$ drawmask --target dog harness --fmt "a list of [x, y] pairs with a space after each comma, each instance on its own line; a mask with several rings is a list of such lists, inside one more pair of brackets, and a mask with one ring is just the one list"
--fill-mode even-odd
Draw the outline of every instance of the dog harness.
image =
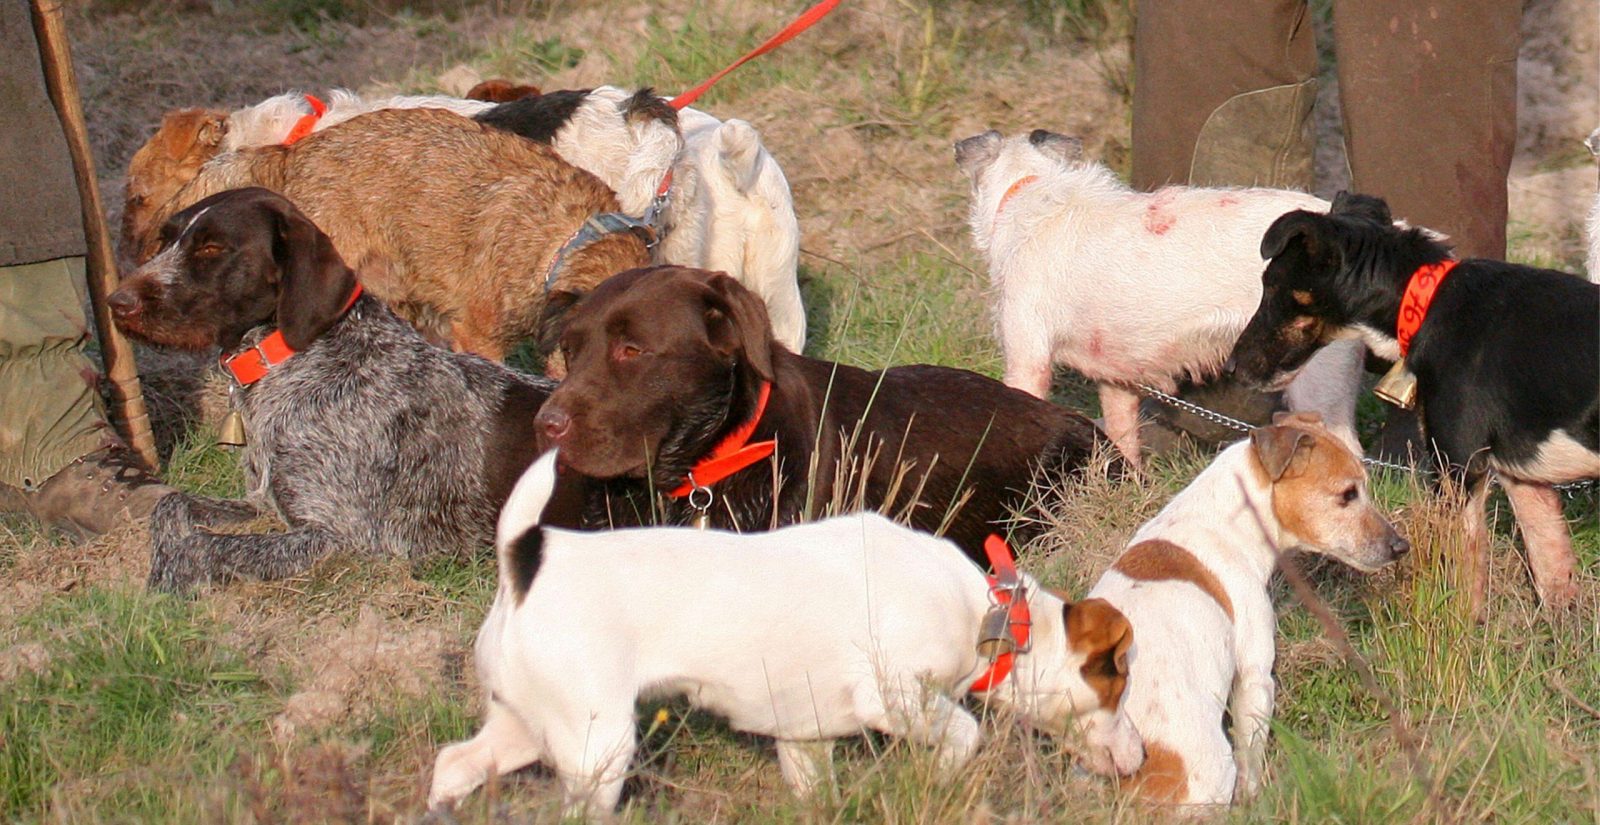
[[327, 111], [327, 105], [314, 95], [307, 94], [303, 97], [313, 111], [299, 118], [282, 141], [282, 145], [290, 145], [310, 134], [321, 117]]
[[[990, 656], [990, 665], [969, 687], [969, 692], [980, 693], [988, 691], [1001, 684], [1013, 669], [1015, 653], [1028, 651], [1031, 632], [1031, 610], [1028, 603], [1026, 589], [1016, 569], [1009, 546], [1001, 536], [992, 533], [985, 541], [985, 553], [996, 575], [988, 577], [991, 598], [996, 602], [983, 623], [986, 628], [990, 623], [990, 616], [1002, 616], [999, 636], [995, 636], [995, 655]], [[984, 643], [992, 640], [981, 637], [979, 644], [981, 654]], [[981, 633], [985, 637], [990, 633]]]
[[[280, 329], [273, 332], [254, 345], [231, 355], [222, 355], [219, 360], [240, 387], [249, 386], [264, 377], [271, 369], [294, 355], [296, 351], [287, 344]], [[340, 316], [346, 314], [363, 292], [362, 287], [358, 282], [340, 311]]]
[[1396, 338], [1402, 358], [1408, 353], [1412, 339], [1425, 318], [1438, 287], [1458, 263], [1454, 258], [1422, 265], [1411, 275], [1405, 290], [1396, 321]]
[[[667, 495], [673, 498], [690, 498], [691, 504], [703, 513], [710, 505], [710, 486], [772, 455], [776, 445], [775, 439], [752, 443], [748, 442], [763, 414], [770, 396], [771, 381], [763, 381], [759, 392], [756, 408], [751, 418], [730, 433], [705, 457], [699, 460], [688, 473], [686, 481]], [[704, 508], [698, 503], [699, 496], [693, 495], [704, 490]]]

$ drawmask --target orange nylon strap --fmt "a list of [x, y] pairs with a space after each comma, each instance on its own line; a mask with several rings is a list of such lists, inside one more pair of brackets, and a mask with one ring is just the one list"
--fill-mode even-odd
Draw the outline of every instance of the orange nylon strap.
[[669, 105], [680, 110], [691, 104], [706, 91], [726, 75], [753, 58], [769, 52], [797, 36], [833, 11], [839, 4], [841, 0], [822, 0], [802, 14], [782, 30], [772, 37], [696, 87], [675, 97], [669, 101]]
[[290, 145], [310, 134], [315, 126], [327, 109], [326, 104], [318, 98], [307, 93], [304, 98], [313, 111], [309, 114], [303, 115], [294, 125], [282, 141], [282, 145]]
[[757, 407], [751, 418], [723, 439], [709, 455], [697, 462], [691, 470], [686, 481], [667, 495], [673, 498], [684, 498], [700, 487], [708, 487], [772, 455], [775, 450], [776, 440], [770, 440], [748, 444], [748, 440], [753, 433], [765, 410], [770, 394], [771, 382], [763, 382], [759, 393]]
[[1421, 266], [1412, 275], [1408, 282], [1400, 307], [1396, 324], [1396, 337], [1402, 358], [1408, 353], [1411, 342], [1426, 316], [1428, 309], [1439, 286], [1459, 261], [1450, 259]]
[[[1026, 649], [1031, 633], [1031, 610], [1024, 591], [1020, 586], [1020, 578], [1015, 567], [1010, 549], [1002, 537], [992, 533], [985, 542], [985, 551], [991, 566], [998, 575], [989, 577], [990, 589], [998, 604], [1008, 606], [1008, 622], [1018, 650]], [[990, 665], [969, 687], [969, 692], [979, 693], [989, 691], [1003, 682], [1013, 669], [1015, 651], [999, 654]]]
[[[249, 386], [264, 377], [271, 369], [294, 355], [296, 351], [287, 344], [280, 330], [275, 330], [255, 345], [230, 356], [225, 355], [220, 357], [221, 364], [233, 377], [239, 386]], [[341, 315], [348, 311], [364, 291], [358, 282], [341, 310]]]
[[1007, 202], [1028, 185], [1038, 180], [1038, 175], [1030, 175], [1019, 179], [1010, 186], [1003, 195], [998, 204], [996, 210], [996, 217], [1003, 211]]

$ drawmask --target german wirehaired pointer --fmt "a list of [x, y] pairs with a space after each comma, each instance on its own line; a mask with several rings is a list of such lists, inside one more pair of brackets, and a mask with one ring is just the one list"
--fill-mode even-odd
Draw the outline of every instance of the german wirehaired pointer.
[[[163, 228], [163, 251], [124, 280], [108, 301], [119, 327], [147, 341], [190, 349], [220, 348], [237, 385], [232, 397], [249, 437], [242, 460], [249, 487], [249, 503], [174, 493], [159, 502], [151, 518], [151, 586], [175, 591], [236, 576], [266, 579], [295, 575], [335, 549], [407, 558], [436, 553], [465, 553], [490, 543], [499, 506], [535, 453], [534, 415], [553, 387], [548, 380], [523, 375], [479, 357], [435, 348], [373, 296], [360, 294], [355, 275], [340, 259], [329, 238], [285, 198], [263, 189], [249, 188], [216, 194], [175, 215]], [[261, 504], [273, 508], [290, 527], [286, 533], [243, 535], [213, 533], [205, 528], [253, 517]]]
[[[1083, 158], [1081, 141], [1043, 130], [1006, 138], [993, 130], [957, 143], [956, 163], [971, 179], [970, 223], [975, 247], [986, 255], [995, 292], [995, 321], [1005, 360], [1005, 382], [1042, 398], [1049, 394], [1054, 365], [1066, 365], [1097, 383], [1107, 432], [1130, 461], [1140, 461], [1139, 384], [1174, 393], [1181, 380], [1203, 381], [1215, 377], [1259, 299], [1261, 265], [1256, 255], [1260, 235], [1277, 216], [1294, 209], [1326, 210], [1327, 203], [1310, 195], [1287, 190], [1169, 186], [1152, 193], [1134, 192], [1105, 166]], [[1320, 411], [1336, 434], [1357, 450], [1354, 409], [1363, 355], [1352, 341], [1323, 354], [1285, 394], [1289, 408]]]
[[1555, 484], [1600, 476], [1600, 286], [1566, 273], [1483, 259], [1455, 260], [1449, 248], [1421, 231], [1393, 227], [1388, 206], [1380, 198], [1341, 194], [1328, 214], [1294, 211], [1275, 221], [1262, 239], [1261, 256], [1269, 259], [1260, 306], [1239, 341], [1233, 361], [1242, 377], [1275, 387], [1291, 379], [1312, 354], [1330, 341], [1358, 337], [1382, 359], [1403, 360], [1414, 376], [1424, 432], [1453, 474], [1465, 481], [1470, 503], [1465, 511], [1472, 606], [1480, 614], [1486, 598], [1488, 534], [1485, 519], [1488, 471], [1493, 470], [1506, 488], [1524, 538], [1535, 584], [1545, 604], [1561, 608], [1577, 596], [1576, 561]]
[[[605, 282], [574, 308], [559, 343], [571, 372], [538, 414], [542, 439], [561, 448], [562, 461], [587, 478], [604, 480], [606, 508], [590, 518], [596, 524], [684, 523], [703, 505], [711, 525], [743, 531], [767, 529], [822, 515], [831, 503], [898, 513], [909, 507], [911, 525], [929, 532], [939, 529], [979, 561], [984, 541], [1022, 502], [1037, 469], [1056, 480], [1083, 467], [1103, 438], [1090, 420], [966, 370], [920, 365], [873, 372], [796, 355], [774, 340], [762, 301], [728, 275], [673, 266], [623, 272]], [[653, 516], [651, 491], [670, 494]]]
[[[555, 485], [557, 456], [548, 453], [526, 472], [502, 511], [497, 538], [499, 587], [476, 641], [475, 658], [486, 714], [476, 737], [444, 748], [435, 762], [429, 807], [451, 805], [486, 781], [539, 760], [555, 771], [565, 789], [569, 813], [606, 818], [616, 806], [637, 745], [636, 700], [677, 695], [726, 718], [734, 729], [775, 737], [782, 774], [802, 796], [828, 780], [832, 740], [874, 729], [935, 747], [946, 772], [963, 766], [981, 742], [978, 722], [958, 699], [979, 689], [1039, 729], [1075, 740], [1088, 767], [1107, 774], [1131, 774], [1143, 758], [1138, 733], [1121, 711], [1127, 650], [1134, 640], [1122, 615], [1099, 599], [1069, 604], [1020, 573], [1007, 591], [991, 585], [952, 543], [903, 527], [875, 513], [857, 513], [755, 535], [663, 527], [578, 533], [539, 525]], [[991, 660], [979, 654], [980, 625], [998, 599], [1021, 644]]]

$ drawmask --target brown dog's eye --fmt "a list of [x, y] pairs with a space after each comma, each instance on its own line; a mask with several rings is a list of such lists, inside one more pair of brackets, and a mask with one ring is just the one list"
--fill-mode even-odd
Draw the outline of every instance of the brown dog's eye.
[[1313, 300], [1312, 295], [1309, 291], [1303, 290], [1293, 290], [1291, 294], [1294, 301], [1301, 306], [1309, 306]]
[[223, 245], [213, 242], [208, 242], [196, 248], [191, 254], [195, 256], [204, 257], [214, 257], [220, 255], [225, 251]]
[[621, 361], [629, 360], [642, 354], [642, 350], [633, 344], [618, 344], [614, 350], [614, 356], [616, 360]]
[[1359, 490], [1355, 485], [1351, 485], [1342, 492], [1340, 496], [1340, 502], [1341, 506], [1347, 506], [1356, 501], [1359, 496]]

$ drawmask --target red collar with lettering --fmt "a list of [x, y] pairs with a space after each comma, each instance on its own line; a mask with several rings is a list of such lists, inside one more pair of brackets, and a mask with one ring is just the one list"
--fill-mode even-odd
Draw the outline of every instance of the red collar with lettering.
[[326, 104], [315, 96], [306, 93], [304, 98], [313, 111], [299, 118], [289, 132], [281, 142], [284, 145], [290, 145], [310, 134], [315, 126], [327, 109]]
[[1412, 339], [1424, 320], [1438, 287], [1458, 263], [1454, 258], [1422, 265], [1410, 276], [1400, 307], [1396, 324], [1396, 337], [1402, 358], [1408, 353]]
[[1029, 175], [1014, 181], [1002, 196], [996, 208], [996, 216], [998, 217], [1007, 205], [1008, 201], [1018, 194], [1024, 188], [1040, 179], [1038, 175]]
[[670, 498], [686, 498], [697, 488], [708, 487], [772, 455], [776, 445], [775, 439], [747, 444], [764, 412], [770, 395], [771, 381], [764, 381], [759, 392], [756, 409], [750, 419], [726, 436], [709, 454], [694, 465], [683, 484], [669, 493]]
[[[1008, 606], [1008, 623], [1016, 643], [1016, 650], [1026, 650], [1031, 632], [1031, 611], [1008, 545], [1000, 535], [991, 534], [985, 542], [985, 552], [996, 575], [989, 577], [991, 593], [999, 605]], [[1013, 669], [1015, 650], [999, 654], [969, 688], [969, 692], [986, 692], [1001, 684]]]
[[[280, 330], [275, 330], [255, 345], [232, 355], [220, 356], [221, 364], [241, 387], [251, 385], [266, 375], [271, 369], [294, 355], [296, 351], [287, 344]], [[362, 287], [358, 282], [341, 310], [341, 316], [350, 309], [362, 293]]]

